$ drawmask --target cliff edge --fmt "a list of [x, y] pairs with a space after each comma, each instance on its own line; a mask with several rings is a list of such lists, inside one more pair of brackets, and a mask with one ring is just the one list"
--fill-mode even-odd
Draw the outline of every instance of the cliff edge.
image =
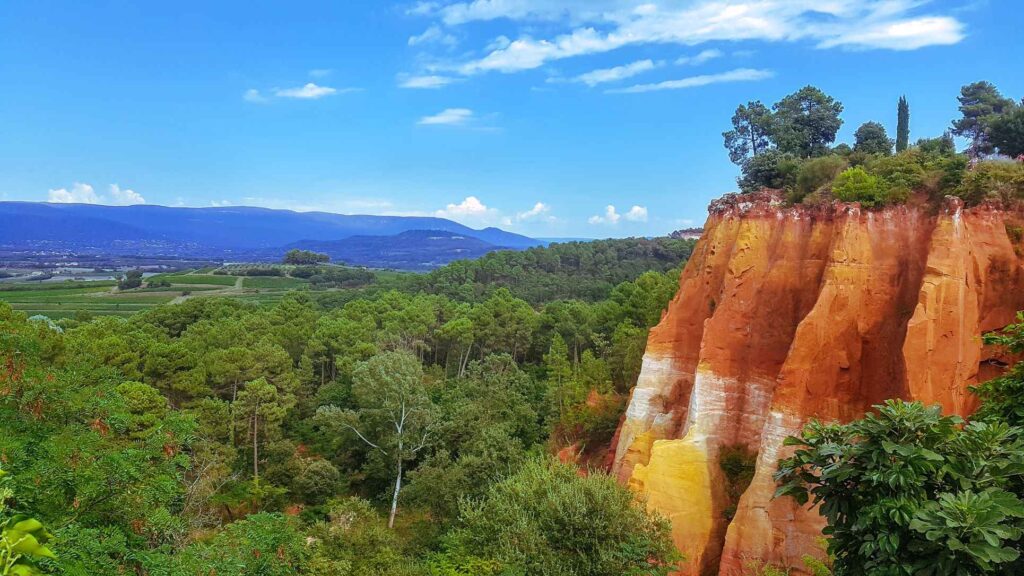
[[[679, 574], [730, 576], [752, 560], [799, 568], [804, 554], [820, 556], [821, 517], [788, 499], [772, 500], [777, 460], [786, 455], [782, 439], [798, 433], [809, 417], [849, 421], [886, 399], [900, 398], [940, 404], [946, 412], [967, 415], [976, 407], [968, 387], [999, 374], [1006, 361], [982, 345], [980, 334], [1008, 325], [1024, 306], [1023, 210], [984, 205], [966, 209], [958, 199], [948, 198], [942, 207], [901, 205], [868, 212], [856, 204], [832, 203], [815, 206], [786, 206], [778, 192], [726, 196], [712, 203], [704, 232], [681, 276], [679, 290], [659, 324], [650, 333], [642, 371], [615, 439], [612, 473], [648, 498], [649, 506], [672, 520], [674, 542], [688, 558]], [[724, 454], [731, 464], [748, 458], [754, 475], [741, 480], [722, 467]]]

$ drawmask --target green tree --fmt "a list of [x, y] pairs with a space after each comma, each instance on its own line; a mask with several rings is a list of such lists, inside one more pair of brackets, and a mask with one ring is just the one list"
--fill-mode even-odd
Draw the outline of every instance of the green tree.
[[1003, 97], [994, 85], [986, 81], [981, 81], [963, 86], [958, 98], [961, 117], [953, 122], [953, 134], [969, 139], [971, 143], [968, 148], [968, 154], [975, 158], [992, 153], [994, 148], [990, 140], [989, 123], [998, 116], [1015, 107], [1015, 102], [1010, 99]]
[[435, 409], [422, 383], [423, 373], [422, 366], [415, 356], [404, 352], [388, 352], [361, 363], [356, 367], [353, 378], [352, 398], [355, 410], [344, 410], [335, 406], [321, 407], [317, 413], [317, 420], [323, 428], [336, 431], [340, 429], [353, 433], [373, 451], [378, 453], [390, 463], [394, 472], [393, 488], [388, 526], [394, 526], [406, 463], [414, 459], [427, 446], [436, 418]]
[[799, 438], [788, 438], [785, 444], [797, 448], [793, 456], [780, 462], [777, 478], [781, 484], [776, 496], [790, 495], [802, 504], [813, 502], [827, 521], [828, 550], [835, 559], [835, 573], [843, 576], [945, 574], [967, 575], [1020, 573], [1020, 540], [1024, 526], [1024, 503], [1018, 498], [1024, 477], [1024, 444], [1020, 430], [999, 422], [973, 422], [964, 427], [958, 417], [942, 416], [938, 406], [927, 408], [919, 403], [888, 401], [860, 420], [845, 425], [810, 422]]
[[732, 118], [733, 129], [723, 133], [725, 146], [729, 151], [730, 160], [735, 164], [742, 165], [748, 157], [758, 155], [769, 149], [772, 124], [772, 113], [766, 106], [759, 101], [752, 101], [745, 105], [740, 105]]
[[877, 177], [869, 173], [859, 166], [855, 166], [844, 171], [837, 176], [832, 189], [836, 198], [844, 202], [859, 202], [862, 206], [870, 208], [884, 203], [884, 190], [882, 184]]
[[897, 153], [904, 151], [908, 148], [910, 135], [909, 122], [910, 116], [909, 105], [905, 96], [901, 96], [898, 103], [898, 111], [897, 134], [895, 145], [895, 149]]
[[840, 117], [843, 110], [843, 105], [816, 87], [807, 86], [785, 97], [773, 106], [773, 118], [772, 137], [780, 151], [801, 158], [807, 158], [826, 154], [843, 122]]
[[763, 188], [774, 189], [787, 189], [794, 185], [799, 171], [800, 163], [794, 155], [775, 149], [771, 149], [766, 152], [747, 160], [741, 167], [741, 175], [737, 182], [741, 191], [745, 193], [757, 192]]
[[991, 144], [1002, 154], [1014, 158], [1024, 157], [1024, 103], [993, 118], [989, 123], [989, 136]]
[[295, 402], [291, 395], [282, 393], [263, 377], [245, 384], [232, 406], [236, 428], [243, 430], [252, 449], [252, 461], [253, 479], [258, 484], [259, 480], [260, 444], [280, 436], [282, 424], [289, 409]]
[[118, 278], [118, 290], [126, 290], [138, 288], [142, 285], [143, 272], [140, 270], [130, 270]]
[[666, 575], [674, 570], [679, 559], [671, 540], [669, 522], [649, 514], [633, 493], [606, 475], [596, 474], [581, 478], [575, 468], [551, 461], [533, 460], [524, 465], [517, 473], [491, 487], [483, 499], [464, 502], [461, 511], [461, 526], [448, 539], [448, 555], [495, 560], [501, 564], [507, 573], [546, 576], [584, 574], [591, 576]]
[[331, 261], [329, 255], [312, 251], [296, 249], [292, 249], [285, 254], [282, 260], [284, 264], [299, 265], [314, 265]]
[[869, 154], [874, 154], [887, 155], [892, 154], [893, 142], [888, 136], [884, 127], [880, 123], [874, 122], [866, 122], [859, 127], [855, 133], [855, 140], [854, 151]]

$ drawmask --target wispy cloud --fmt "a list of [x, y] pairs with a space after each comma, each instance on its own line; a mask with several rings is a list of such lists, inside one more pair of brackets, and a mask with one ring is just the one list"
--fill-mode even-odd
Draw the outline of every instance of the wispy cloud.
[[[964, 27], [951, 10], [935, 6], [930, 13], [922, 13], [929, 2], [918, 0], [742, 0], [727, 3], [720, 0], [693, 0], [686, 2], [654, 2], [647, 0], [471, 0], [442, 4], [430, 2], [418, 4], [410, 13], [433, 18], [450, 28], [474, 22], [500, 19], [522, 25], [517, 38], [487, 47], [482, 56], [451, 64], [448, 68], [465, 76], [494, 71], [506, 73], [535, 69], [557, 60], [607, 52], [630, 46], [649, 44], [692, 46], [721, 41], [806, 42], [819, 48], [912, 50], [930, 46], [954, 44], [964, 39]], [[709, 50], [681, 59], [681, 64], [695, 65], [722, 56], [718, 51]], [[561, 29], [560, 33], [545, 38], [533, 36], [536, 30]]]
[[333, 69], [325, 68], [321, 68], [317, 69], [313, 69], [308, 72], [309, 76], [315, 78], [324, 78], [329, 76], [333, 73]]
[[325, 86], [320, 86], [312, 82], [310, 82], [300, 87], [277, 89], [274, 90], [274, 95], [283, 98], [308, 99], [317, 99], [336, 94], [338, 90], [334, 88]]
[[458, 39], [450, 33], [445, 31], [438, 25], [432, 25], [420, 34], [409, 37], [408, 42], [408, 46], [413, 46], [429, 44], [440, 44], [450, 48], [458, 45]]
[[[313, 82], [309, 82], [301, 86], [286, 88], [274, 88], [264, 91], [254, 88], [250, 88], [243, 93], [243, 99], [248, 102], [255, 103], [267, 103], [274, 99], [286, 99], [315, 100], [330, 96], [358, 91], [361, 89], [352, 87], [340, 88], [319, 85]], [[310, 71], [311, 75], [317, 71]]]
[[122, 189], [118, 184], [111, 184], [108, 191], [108, 195], [104, 196], [97, 193], [92, 185], [84, 183], [75, 182], [70, 189], [65, 188], [53, 189], [48, 190], [48, 202], [57, 203], [105, 204], [112, 205], [134, 205], [147, 203], [145, 198], [133, 190], [129, 189]]
[[771, 78], [774, 74], [771, 70], [741, 68], [722, 73], [694, 76], [680, 79], [648, 84], [642, 84], [624, 88], [607, 90], [606, 93], [640, 93], [656, 91], [685, 89], [721, 83], [756, 81]]
[[706, 49], [693, 56], [685, 56], [678, 58], [675, 62], [676, 65], [683, 65], [698, 66], [717, 58], [724, 56], [724, 54], [721, 50], [715, 49]]
[[452, 77], [439, 75], [421, 75], [417, 76], [401, 75], [399, 78], [399, 87], [409, 89], [438, 89], [451, 84], [458, 80]]
[[417, 123], [420, 125], [435, 125], [462, 126], [467, 124], [474, 119], [474, 113], [471, 109], [463, 108], [450, 108], [436, 114], [422, 117]]
[[[660, 66], [662, 63], [648, 59], [638, 61], [628, 64], [605, 69], [598, 69], [574, 77], [569, 81], [583, 83], [591, 87], [604, 83], [614, 82], [629, 78], [654, 69]], [[549, 79], [549, 82], [557, 82], [557, 79]]]

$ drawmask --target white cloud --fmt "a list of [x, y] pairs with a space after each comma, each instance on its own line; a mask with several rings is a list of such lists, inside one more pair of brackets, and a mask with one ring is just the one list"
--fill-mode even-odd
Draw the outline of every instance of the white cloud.
[[869, 48], [885, 48], [893, 50], [913, 50], [932, 45], [949, 45], [958, 43], [964, 36], [962, 24], [953, 18], [943, 17], [927, 17], [895, 22], [884, 22], [845, 32], [824, 40], [818, 45], [823, 48], [841, 46], [864, 49]]
[[550, 206], [542, 202], [536, 202], [534, 206], [528, 210], [520, 212], [516, 215], [516, 221], [541, 221], [551, 223], [555, 223], [558, 219], [554, 216], [550, 214], [551, 209]]
[[210, 200], [210, 207], [226, 207], [233, 206], [231, 202], [227, 200]]
[[706, 49], [693, 56], [685, 56], [678, 58], [675, 62], [676, 65], [685, 65], [698, 66], [714, 59], [724, 56], [724, 54], [721, 50], [715, 49]]
[[437, 25], [432, 25], [420, 34], [409, 37], [407, 45], [412, 46], [435, 43], [450, 47], [455, 47], [458, 43], [458, 39], [453, 35], [447, 32], [443, 31], [441, 27]]
[[755, 81], [770, 78], [774, 75], [773, 71], [741, 68], [722, 73], [696, 76], [650, 84], [642, 84], [620, 89], [607, 90], [608, 93], [640, 93], [665, 90], [673, 90], [697, 87], [720, 83]]
[[437, 114], [423, 117], [418, 122], [419, 125], [439, 125], [460, 126], [465, 125], [473, 119], [474, 115], [472, 110], [464, 108], [449, 108]]
[[[922, 14], [925, 0], [661, 0], [656, 3], [646, 0], [470, 0], [443, 5], [420, 6], [416, 13], [436, 18], [450, 27], [477, 21], [503, 19], [522, 24], [518, 38], [489, 46], [481, 57], [450, 66], [454, 70], [466, 75], [495, 71], [508, 73], [538, 68], [556, 60], [612, 51], [627, 46], [650, 44], [693, 46], [715, 41], [810, 42], [820, 48], [845, 47], [861, 49], [912, 50], [929, 46], [955, 44], [964, 37], [963, 24], [953, 16], [940, 13], [941, 7]], [[697, 64], [722, 55], [716, 51], [706, 51], [683, 60], [687, 64]], [[562, 32], [550, 37], [534, 37], [529, 31], [554, 29]], [[545, 22], [545, 26], [533, 26], [537, 22]]]
[[111, 203], [121, 205], [129, 205], [146, 204], [146, 199], [132, 189], [123, 189], [117, 184], [111, 184], [109, 187], [109, 194], [111, 198]]
[[637, 205], [633, 205], [630, 209], [624, 216], [627, 220], [637, 222], [646, 222], [648, 218], [648, 211], [646, 207]]
[[333, 69], [322, 68], [320, 69], [313, 69], [309, 71], [309, 76], [315, 78], [322, 78], [330, 76], [333, 72]]
[[243, 95], [243, 99], [249, 102], [258, 103], [262, 103], [268, 100], [259, 90], [255, 89], [247, 89]]
[[48, 195], [48, 201], [52, 203], [69, 203], [100, 204], [100, 199], [91, 185], [75, 182], [70, 190], [64, 188], [56, 189], [50, 189]]
[[449, 85], [457, 80], [451, 77], [438, 75], [422, 75], [420, 76], [401, 76], [399, 79], [399, 87], [410, 89], [437, 89]]
[[577, 82], [584, 83], [591, 87], [604, 83], [617, 81], [635, 76], [644, 72], [652, 70], [661, 65], [649, 59], [638, 61], [625, 65], [604, 69], [599, 69], [579, 75], [572, 79], [573, 82]]
[[513, 224], [511, 218], [502, 215], [499, 210], [487, 206], [475, 196], [468, 196], [458, 204], [449, 204], [443, 209], [434, 212], [434, 216], [448, 219], [472, 226], [491, 226], [495, 225], [508, 226]]
[[57, 203], [105, 204], [114, 205], [122, 205], [145, 204], [145, 199], [138, 193], [130, 189], [123, 189], [116, 184], [110, 184], [109, 189], [109, 196], [102, 196], [96, 193], [93, 187], [89, 184], [76, 182], [72, 186], [70, 190], [63, 188], [48, 190], [48, 202]]
[[606, 205], [604, 216], [598, 215], [591, 216], [588, 220], [589, 224], [606, 224], [614, 225], [618, 223], [621, 218], [621, 214], [618, 214], [614, 205]]
[[311, 82], [300, 87], [281, 89], [274, 89], [274, 96], [284, 98], [307, 99], [317, 99], [338, 93], [337, 89], [331, 87], [321, 86]]

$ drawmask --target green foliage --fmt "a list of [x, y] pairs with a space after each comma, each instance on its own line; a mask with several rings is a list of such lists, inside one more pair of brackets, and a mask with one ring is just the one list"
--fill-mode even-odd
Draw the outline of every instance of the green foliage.
[[741, 496], [752, 481], [756, 466], [757, 454], [742, 445], [722, 446], [719, 456], [719, 465], [726, 479], [726, 492], [729, 498], [729, 502], [725, 508], [725, 518], [731, 520]]
[[215, 574], [219, 576], [293, 576], [300, 573], [309, 555], [302, 536], [294, 522], [278, 514], [255, 514], [227, 526], [208, 542], [200, 542], [189, 547], [180, 554], [163, 560], [171, 574]]
[[651, 575], [667, 575], [679, 559], [671, 541], [667, 522], [649, 514], [632, 493], [605, 475], [579, 476], [574, 468], [553, 462], [533, 460], [512, 476], [492, 486], [482, 500], [465, 502], [462, 508], [460, 527], [447, 542], [447, 555], [458, 558], [473, 557], [495, 561], [501, 564], [506, 573], [542, 576], [572, 574], [587, 574], [592, 576]]
[[834, 556], [837, 575], [897, 574], [976, 574], [1013, 573], [1020, 570], [1018, 546], [1024, 521], [1024, 504], [1018, 495], [1024, 475], [1024, 444], [1020, 430], [1001, 422], [974, 421], [962, 428], [960, 418], [941, 416], [939, 407], [927, 408], [919, 403], [889, 401], [861, 420], [845, 425], [810, 422], [800, 438], [788, 438], [786, 444], [797, 448], [793, 456], [780, 462], [778, 495], [789, 495], [802, 504], [812, 500], [826, 519], [829, 551]]
[[894, 143], [888, 136], [884, 127], [880, 124], [876, 122], [866, 122], [859, 127], [855, 133], [855, 140], [854, 151], [869, 154], [887, 155], [891, 154]]
[[0, 576], [33, 576], [51, 573], [45, 561], [58, 559], [48, 545], [53, 536], [49, 533], [41, 522], [25, 514], [10, 514], [5, 502], [14, 496], [14, 492], [8, 487], [9, 479], [6, 472], [0, 469]]
[[771, 111], [759, 101], [753, 101], [745, 105], [740, 105], [732, 118], [733, 130], [722, 133], [726, 146], [729, 151], [730, 161], [741, 166], [749, 156], [757, 156], [769, 149], [773, 120]]
[[853, 167], [845, 170], [836, 177], [832, 190], [835, 197], [844, 202], [859, 202], [863, 207], [871, 208], [885, 203], [886, 190], [883, 183], [876, 177], [860, 167]]
[[961, 118], [953, 122], [953, 134], [969, 139], [971, 143], [967, 153], [976, 158], [990, 153], [995, 149], [990, 139], [990, 123], [1000, 115], [1014, 108], [1016, 104], [1013, 100], [1003, 97], [995, 86], [988, 82], [982, 81], [963, 86], [959, 98]]
[[843, 110], [843, 105], [816, 87], [807, 86], [785, 97], [773, 106], [773, 117], [772, 138], [780, 152], [800, 158], [807, 158], [827, 154], [830, 146], [843, 122], [839, 117]]
[[[973, 391], [982, 402], [974, 417], [979, 420], [990, 422], [1004, 422], [1016, 427], [1024, 427], [1024, 362], [1015, 364], [1006, 374], [974, 387]], [[989, 345], [1000, 347], [1012, 354], [1024, 354], [1024, 312], [1017, 315], [1017, 323], [1007, 326], [1003, 330], [985, 335], [984, 342]]]
[[796, 204], [813, 193], [827, 188], [843, 170], [847, 169], [848, 163], [846, 159], [837, 155], [830, 155], [811, 159], [801, 164], [795, 186], [790, 195], [790, 200]]
[[1024, 198], [1024, 163], [1009, 161], [996, 161], [981, 161], [964, 174], [961, 182], [955, 193], [969, 205], [977, 204], [989, 199], [1005, 202], [1010, 202], [1016, 199]]
[[1024, 105], [1020, 105], [993, 118], [988, 122], [989, 140], [999, 153], [1012, 158], [1019, 158], [1024, 155]]
[[909, 123], [910, 116], [909, 105], [905, 96], [901, 96], [898, 103], [897, 136], [895, 143], [895, 149], [898, 154], [908, 149], [910, 136]]
[[118, 278], [117, 285], [119, 290], [126, 290], [138, 288], [142, 285], [142, 280], [143, 274], [141, 270], [130, 270]]
[[506, 288], [515, 296], [535, 305], [562, 299], [576, 299], [592, 302], [606, 299], [617, 284], [634, 280], [648, 271], [667, 272], [679, 266], [688, 259], [695, 244], [694, 240], [630, 238], [587, 242], [556, 243], [544, 248], [533, 248], [523, 251], [506, 251], [494, 252], [476, 260], [457, 261], [427, 274], [413, 277], [409, 291], [419, 290], [463, 301], [478, 302], [484, 300], [499, 288]]
[[773, 189], [788, 189], [794, 185], [801, 165], [795, 156], [775, 149], [771, 149], [759, 155], [746, 160], [741, 168], [742, 175], [737, 181], [741, 191], [747, 193], [756, 192], [764, 188]]
[[324, 254], [306, 250], [292, 249], [285, 254], [282, 260], [284, 264], [297, 265], [314, 265], [329, 262], [331, 258], [326, 254]]

